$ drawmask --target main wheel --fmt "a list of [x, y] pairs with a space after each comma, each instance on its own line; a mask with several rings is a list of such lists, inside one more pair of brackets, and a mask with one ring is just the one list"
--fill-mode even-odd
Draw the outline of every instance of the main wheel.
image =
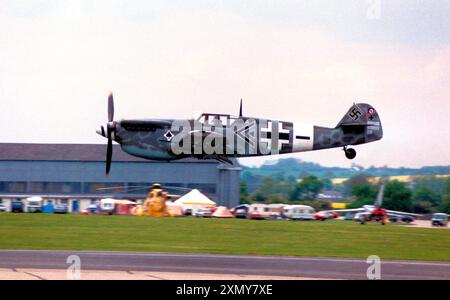
[[345, 149], [345, 155], [347, 159], [354, 159], [356, 156], [356, 151], [352, 148], [347, 148], [349, 149]]

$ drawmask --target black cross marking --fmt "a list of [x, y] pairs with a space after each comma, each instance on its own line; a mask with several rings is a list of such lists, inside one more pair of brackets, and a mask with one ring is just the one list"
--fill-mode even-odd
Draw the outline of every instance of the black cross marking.
[[164, 138], [165, 137], [167, 141], [172, 141], [170, 140], [174, 137], [173, 133], [169, 130], [164, 134]]
[[[289, 133], [279, 133], [278, 135], [278, 139], [281, 140], [285, 140], [289, 141]], [[266, 137], [267, 139], [271, 139], [272, 137], [272, 132], [267, 132]]]

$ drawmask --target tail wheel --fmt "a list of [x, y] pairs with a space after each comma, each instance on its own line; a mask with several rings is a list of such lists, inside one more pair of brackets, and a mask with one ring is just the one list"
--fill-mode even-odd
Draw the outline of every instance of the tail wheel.
[[344, 148], [346, 158], [352, 160], [350, 159], [354, 159], [356, 156], [356, 150], [352, 148]]

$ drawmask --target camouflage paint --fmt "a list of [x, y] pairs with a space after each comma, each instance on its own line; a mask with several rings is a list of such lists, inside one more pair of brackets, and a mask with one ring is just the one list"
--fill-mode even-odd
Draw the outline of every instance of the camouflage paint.
[[[125, 120], [114, 122], [115, 126], [113, 134], [113, 139], [122, 146], [123, 150], [132, 155], [149, 159], [168, 161], [188, 157], [226, 159], [226, 157], [243, 157], [269, 155], [300, 152], [355, 145], [372, 142], [381, 139], [383, 135], [381, 123], [378, 113], [371, 105], [363, 103], [353, 104], [335, 128], [330, 128], [283, 121], [215, 114], [204, 114], [196, 120]], [[190, 151], [181, 153], [173, 152], [174, 147], [183, 145], [180, 139], [191, 143], [185, 148]], [[215, 148], [216, 152], [206, 151], [205, 146]], [[178, 122], [184, 123], [185, 127], [171, 126]], [[97, 132], [104, 137], [106, 132], [102, 129]], [[213, 133], [215, 138], [210, 138]]]

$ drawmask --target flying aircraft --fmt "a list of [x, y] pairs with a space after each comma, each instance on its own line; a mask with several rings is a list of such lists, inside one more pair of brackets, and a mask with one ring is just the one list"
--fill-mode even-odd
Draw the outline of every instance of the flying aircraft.
[[380, 222], [383, 226], [389, 217], [396, 217], [400, 219], [405, 216], [411, 216], [418, 217], [422, 215], [405, 212], [389, 210], [382, 208], [382, 204], [384, 192], [384, 184], [381, 184], [380, 188], [377, 195], [374, 205], [364, 205], [363, 207], [354, 209], [347, 209], [329, 210], [321, 211], [320, 213], [325, 215], [335, 213], [357, 213], [360, 223], [364, 224], [368, 221], [375, 221]]
[[370, 105], [365, 103], [354, 103], [336, 126], [331, 128], [284, 121], [248, 117], [242, 115], [242, 98], [240, 103], [239, 116], [213, 113], [203, 113], [196, 119], [175, 120], [171, 119], [127, 119], [118, 121], [114, 121], [114, 102], [112, 92], [108, 98], [108, 124], [99, 127], [96, 132], [108, 140], [106, 155], [106, 175], [110, 172], [112, 156], [112, 141], [119, 143], [124, 151], [131, 155], [152, 160], [162, 160], [169, 161], [189, 157], [194, 157], [200, 159], [215, 159], [224, 163], [233, 164], [232, 158], [292, 153], [342, 147], [347, 158], [352, 160], [356, 155], [356, 150], [347, 146], [363, 144], [379, 140], [384, 136], [378, 112]]

